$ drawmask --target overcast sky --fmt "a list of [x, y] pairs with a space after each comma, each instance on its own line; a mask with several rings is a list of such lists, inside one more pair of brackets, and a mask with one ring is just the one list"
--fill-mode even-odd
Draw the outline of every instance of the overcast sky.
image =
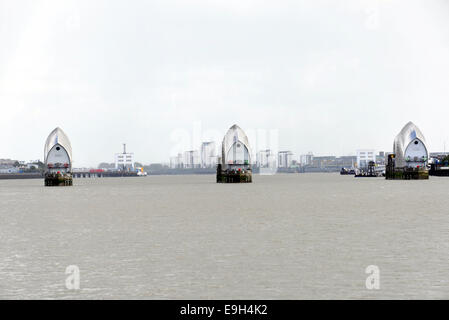
[[[25, 160], [42, 159], [45, 139], [56, 126], [60, 126], [70, 137], [76, 167], [95, 166], [102, 161], [113, 162], [114, 153], [120, 152], [124, 141], [137, 161], [145, 163], [168, 161], [171, 154], [183, 148], [176, 139], [201, 127], [201, 139], [209, 139], [207, 131], [223, 133], [235, 122], [248, 131], [278, 130], [279, 148], [291, 150], [297, 155], [311, 151], [318, 155], [349, 155], [362, 148], [390, 151], [395, 136], [408, 121], [414, 121], [425, 135], [431, 151], [442, 151], [446, 142], [449, 149], [449, 0], [424, 1], [396, 0], [372, 1], [351, 0], [343, 1], [180, 0], [142, 1], [20, 1], [0, 0], [0, 157]], [[256, 149], [262, 146], [250, 141]]]

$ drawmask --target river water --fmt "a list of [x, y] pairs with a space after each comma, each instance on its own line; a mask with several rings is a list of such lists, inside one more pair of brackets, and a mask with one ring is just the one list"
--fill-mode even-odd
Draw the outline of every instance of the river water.
[[[449, 298], [449, 178], [432, 177], [427, 181], [387, 181], [381, 178], [363, 178], [317, 173], [253, 176], [253, 184], [216, 184], [213, 175], [157, 176], [123, 178], [75, 179], [73, 187], [43, 187], [42, 180], [0, 180], [0, 299], [241, 299], [374, 299]], [[79, 268], [80, 289], [71, 290], [66, 287], [66, 269], [70, 264]], [[379, 289], [367, 289], [365, 282], [368, 276], [365, 269], [371, 265], [378, 266]]]

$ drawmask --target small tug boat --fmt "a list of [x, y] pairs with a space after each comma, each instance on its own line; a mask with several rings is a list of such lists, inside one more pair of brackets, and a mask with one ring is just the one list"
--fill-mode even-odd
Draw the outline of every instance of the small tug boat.
[[343, 167], [340, 171], [340, 175], [355, 175], [355, 170], [351, 168], [352, 169], [348, 169]]
[[234, 124], [228, 131], [223, 140], [222, 147], [222, 155], [217, 166], [217, 183], [252, 183], [251, 153], [248, 138], [241, 128]]
[[63, 130], [58, 127], [51, 132], [46, 141], [44, 151], [44, 162], [45, 166], [44, 181], [45, 186], [72, 186], [73, 182], [72, 177], [72, 151], [70, 142]]

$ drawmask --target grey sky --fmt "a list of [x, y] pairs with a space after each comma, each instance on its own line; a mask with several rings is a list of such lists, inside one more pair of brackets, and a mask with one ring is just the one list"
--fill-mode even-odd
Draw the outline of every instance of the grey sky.
[[72, 143], [75, 166], [94, 166], [103, 161], [113, 162], [114, 153], [120, 151], [122, 142], [126, 142], [138, 161], [145, 163], [167, 161], [176, 143], [173, 133], [193, 129], [199, 122], [204, 131], [218, 130], [224, 133], [235, 122], [245, 129], [279, 129], [279, 148], [292, 150], [296, 155], [310, 151], [320, 155], [329, 154], [343, 155], [352, 154], [360, 147], [391, 151], [394, 137], [409, 120], [420, 126], [432, 151], [442, 151], [445, 140], [449, 149], [448, 117], [449, 113], [449, 2], [444, 0], [424, 1], [289, 1], [201, 0], [187, 1], [18, 1], [0, 0], [0, 157], [28, 160], [42, 158], [45, 138], [57, 126], [64, 128]]

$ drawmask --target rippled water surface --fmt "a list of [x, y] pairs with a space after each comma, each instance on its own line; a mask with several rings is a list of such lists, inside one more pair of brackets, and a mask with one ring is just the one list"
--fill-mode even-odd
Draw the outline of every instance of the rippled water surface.
[[[215, 184], [213, 176], [156, 176], [129, 178], [76, 179], [73, 187], [45, 188], [41, 180], [0, 180], [0, 298], [13, 299], [79, 298], [83, 299], [126, 298], [149, 299], [185, 298], [216, 299], [391, 298], [449, 298], [449, 178], [432, 178], [427, 181], [389, 181], [379, 178], [357, 178], [335, 174], [291, 174], [270, 176], [255, 176], [252, 184]], [[80, 290], [68, 290], [65, 285], [66, 277], [65, 270], [71, 264], [80, 268]], [[380, 270], [380, 290], [367, 290], [365, 267], [376, 264]]]

